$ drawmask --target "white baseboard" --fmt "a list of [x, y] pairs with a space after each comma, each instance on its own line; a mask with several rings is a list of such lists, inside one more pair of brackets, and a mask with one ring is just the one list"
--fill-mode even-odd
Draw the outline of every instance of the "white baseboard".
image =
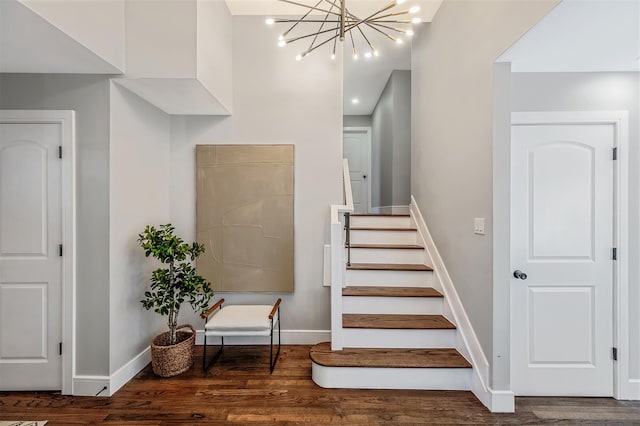
[[406, 205], [391, 205], [389, 206], [371, 207], [369, 211], [373, 214], [410, 214], [410, 206]]
[[[284, 345], [311, 345], [331, 341], [331, 330], [285, 330], [283, 329], [281, 333], [281, 343]], [[270, 337], [258, 336], [244, 336], [242, 337], [225, 337], [225, 345], [268, 345], [270, 341]], [[196, 335], [196, 345], [204, 345], [203, 334], [204, 330], [197, 330]], [[221, 338], [217, 337], [207, 337], [207, 344], [219, 344]], [[277, 344], [277, 329], [274, 333], [274, 344]]]
[[113, 395], [116, 392], [151, 362], [151, 355], [150, 348], [147, 347], [135, 357], [110, 376], [109, 396]]
[[515, 403], [513, 393], [509, 391], [495, 391], [489, 388], [489, 364], [471, 323], [444, 263], [437, 249], [422, 215], [413, 196], [411, 200], [411, 216], [418, 230], [418, 236], [422, 241], [431, 260], [437, 288], [443, 291], [445, 298], [444, 315], [452, 320], [456, 324], [458, 337], [456, 347], [473, 365], [474, 375], [472, 383], [472, 390], [479, 400], [492, 411], [497, 410], [501, 412], [513, 412]]
[[77, 396], [102, 396], [106, 397], [111, 395], [109, 387], [110, 385], [110, 376], [99, 376], [79, 375], [73, 377], [73, 386], [72, 395]]

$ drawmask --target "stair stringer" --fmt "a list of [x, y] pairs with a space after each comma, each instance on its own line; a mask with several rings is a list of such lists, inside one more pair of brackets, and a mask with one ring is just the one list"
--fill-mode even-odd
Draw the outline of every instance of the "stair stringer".
[[444, 294], [443, 314], [457, 326], [456, 339], [456, 348], [473, 366], [471, 385], [471, 390], [482, 403], [492, 412], [515, 412], [515, 398], [512, 391], [500, 391], [491, 389], [489, 385], [489, 364], [468, 316], [456, 290], [453, 282], [437, 249], [422, 215], [413, 196], [410, 204], [411, 225], [417, 229], [418, 244], [422, 244], [425, 248], [425, 263], [431, 265], [433, 269], [433, 276], [432, 287]]

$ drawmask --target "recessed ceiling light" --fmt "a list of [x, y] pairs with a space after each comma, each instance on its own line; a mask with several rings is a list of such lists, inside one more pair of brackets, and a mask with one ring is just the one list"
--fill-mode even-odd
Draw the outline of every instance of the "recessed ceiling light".
[[352, 98], [351, 100], [352, 104], [359, 104], [359, 99], [357, 98]]

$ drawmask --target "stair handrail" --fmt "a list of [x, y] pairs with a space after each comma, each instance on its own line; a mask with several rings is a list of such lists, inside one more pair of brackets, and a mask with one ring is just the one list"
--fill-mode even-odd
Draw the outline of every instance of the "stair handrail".
[[353, 212], [353, 200], [348, 160], [343, 158], [343, 199], [344, 205], [338, 205], [335, 204], [331, 206], [331, 314], [331, 344], [332, 350], [343, 350], [342, 317], [342, 289], [344, 285], [345, 266], [344, 261], [344, 250], [345, 242], [343, 239], [343, 225], [341, 219]]

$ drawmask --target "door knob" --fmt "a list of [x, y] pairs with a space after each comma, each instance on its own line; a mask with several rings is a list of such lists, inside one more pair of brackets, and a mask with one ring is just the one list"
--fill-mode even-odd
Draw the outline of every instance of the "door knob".
[[367, 177], [367, 175], [363, 175], [363, 179], [366, 179]]
[[527, 274], [519, 270], [515, 270], [513, 273], [513, 276], [517, 279], [526, 280], [527, 278]]

